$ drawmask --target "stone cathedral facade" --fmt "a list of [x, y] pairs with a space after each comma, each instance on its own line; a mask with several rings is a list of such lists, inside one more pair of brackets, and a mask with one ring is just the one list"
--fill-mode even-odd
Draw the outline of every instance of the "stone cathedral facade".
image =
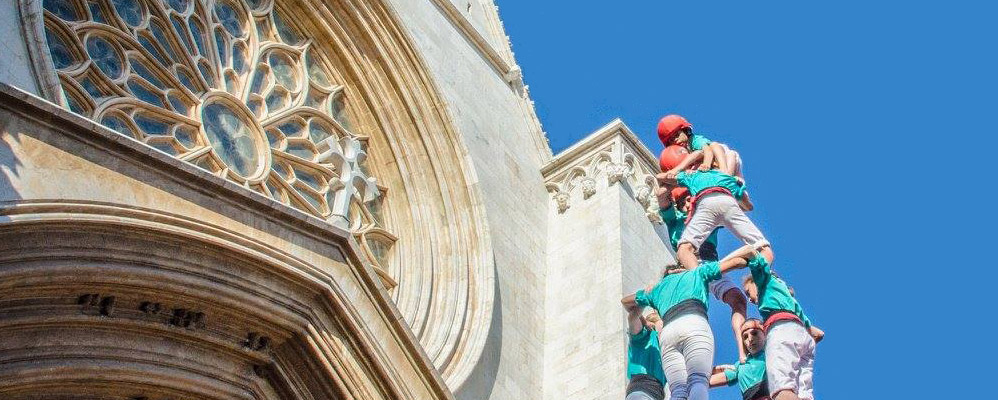
[[587, 399], [624, 398], [626, 341], [620, 297], [649, 281], [672, 255], [653, 201], [655, 158], [621, 120], [613, 121], [556, 156], [550, 150], [492, 0], [4, 0], [0, 10], [0, 399]]

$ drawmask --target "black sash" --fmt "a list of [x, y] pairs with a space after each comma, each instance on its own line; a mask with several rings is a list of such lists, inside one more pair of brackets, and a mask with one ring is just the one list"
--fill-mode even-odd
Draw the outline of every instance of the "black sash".
[[694, 314], [702, 316], [706, 319], [708, 318], [706, 305], [702, 301], [695, 299], [686, 299], [668, 309], [662, 316], [663, 324], [666, 325], [673, 320], [681, 316], [688, 314]]
[[664, 399], [664, 391], [663, 384], [651, 375], [645, 374], [633, 374], [628, 384], [626, 393], [630, 394], [634, 392], [642, 392], [656, 399], [660, 400]]

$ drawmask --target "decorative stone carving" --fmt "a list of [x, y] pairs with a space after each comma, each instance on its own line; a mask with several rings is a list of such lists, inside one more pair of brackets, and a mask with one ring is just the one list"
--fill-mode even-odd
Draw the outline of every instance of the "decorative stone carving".
[[596, 186], [597, 184], [595, 179], [591, 178], [586, 178], [581, 181], [582, 192], [585, 199], [587, 199], [596, 193]]
[[635, 198], [644, 208], [648, 209], [651, 205], [651, 198], [652, 188], [646, 185], [640, 185], [635, 190]]
[[569, 202], [570, 196], [568, 193], [560, 192], [554, 195], [554, 199], [557, 205], [559, 213], [564, 213], [570, 206]]
[[608, 181], [608, 185], [612, 185], [619, 182], [623, 181], [627, 175], [629, 171], [629, 169], [627, 165], [620, 163], [614, 163], [609, 166], [607, 173]]
[[598, 182], [605, 178], [609, 188], [618, 183], [632, 187], [634, 197], [648, 213], [649, 220], [654, 221], [658, 210], [651, 210], [654, 205], [651, 198], [657, 183], [653, 176], [657, 171], [657, 163], [652, 155], [623, 122], [618, 119], [613, 121], [555, 157], [542, 170], [548, 190], [553, 194], [552, 199], [556, 202], [558, 212], [562, 213], [571, 206], [572, 193], [577, 190], [581, 193], [581, 199], [588, 199], [596, 193], [599, 188]]

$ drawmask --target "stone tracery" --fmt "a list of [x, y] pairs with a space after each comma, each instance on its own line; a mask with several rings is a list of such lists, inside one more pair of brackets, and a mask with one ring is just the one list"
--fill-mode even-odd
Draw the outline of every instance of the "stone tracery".
[[179, 0], [157, 1], [133, 0], [47, 0], [43, 2], [45, 36], [52, 65], [49, 78], [58, 83], [51, 95], [66, 107], [119, 132], [278, 201], [341, 226], [351, 226], [371, 260], [390, 284], [383, 263], [396, 239], [376, 218], [350, 220], [350, 214], [371, 215], [370, 204], [380, 202], [383, 190], [365, 169], [367, 137], [352, 130], [343, 86], [334, 82], [321, 50], [284, 19], [272, 0]]
[[[363, 205], [382, 197], [375, 180], [359, 167], [366, 159], [366, 137], [351, 131], [343, 86], [333, 82], [320, 49], [283, 18], [271, 0], [170, 0], [165, 2], [134, 0], [45, 1], [44, 31], [55, 78], [62, 89], [53, 94], [68, 108], [160, 150], [194, 164], [302, 211], [345, 225], [351, 204]], [[349, 201], [355, 194], [360, 201]]]

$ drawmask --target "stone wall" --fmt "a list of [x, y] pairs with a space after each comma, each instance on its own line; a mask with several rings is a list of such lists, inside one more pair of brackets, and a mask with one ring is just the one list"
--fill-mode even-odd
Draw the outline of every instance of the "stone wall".
[[591, 399], [624, 398], [626, 382], [626, 322], [620, 299], [653, 281], [663, 266], [674, 260], [663, 225], [659, 221], [651, 194], [655, 185], [652, 173], [654, 166], [649, 152], [622, 122], [618, 120], [610, 123], [557, 156], [543, 169], [552, 198], [550, 207], [545, 350], [545, 399]]
[[462, 26], [469, 22], [443, 8], [440, 1], [390, 0], [399, 17], [416, 46], [445, 102], [441, 106], [445, 108], [458, 132], [462, 135], [478, 180], [476, 184], [482, 194], [494, 250], [498, 292], [495, 299], [493, 325], [489, 340], [478, 365], [467, 382], [457, 388], [457, 397], [468, 399], [517, 399], [536, 398], [542, 389], [544, 301], [547, 200], [539, 170], [550, 154], [515, 66], [511, 66], [485, 38]]

